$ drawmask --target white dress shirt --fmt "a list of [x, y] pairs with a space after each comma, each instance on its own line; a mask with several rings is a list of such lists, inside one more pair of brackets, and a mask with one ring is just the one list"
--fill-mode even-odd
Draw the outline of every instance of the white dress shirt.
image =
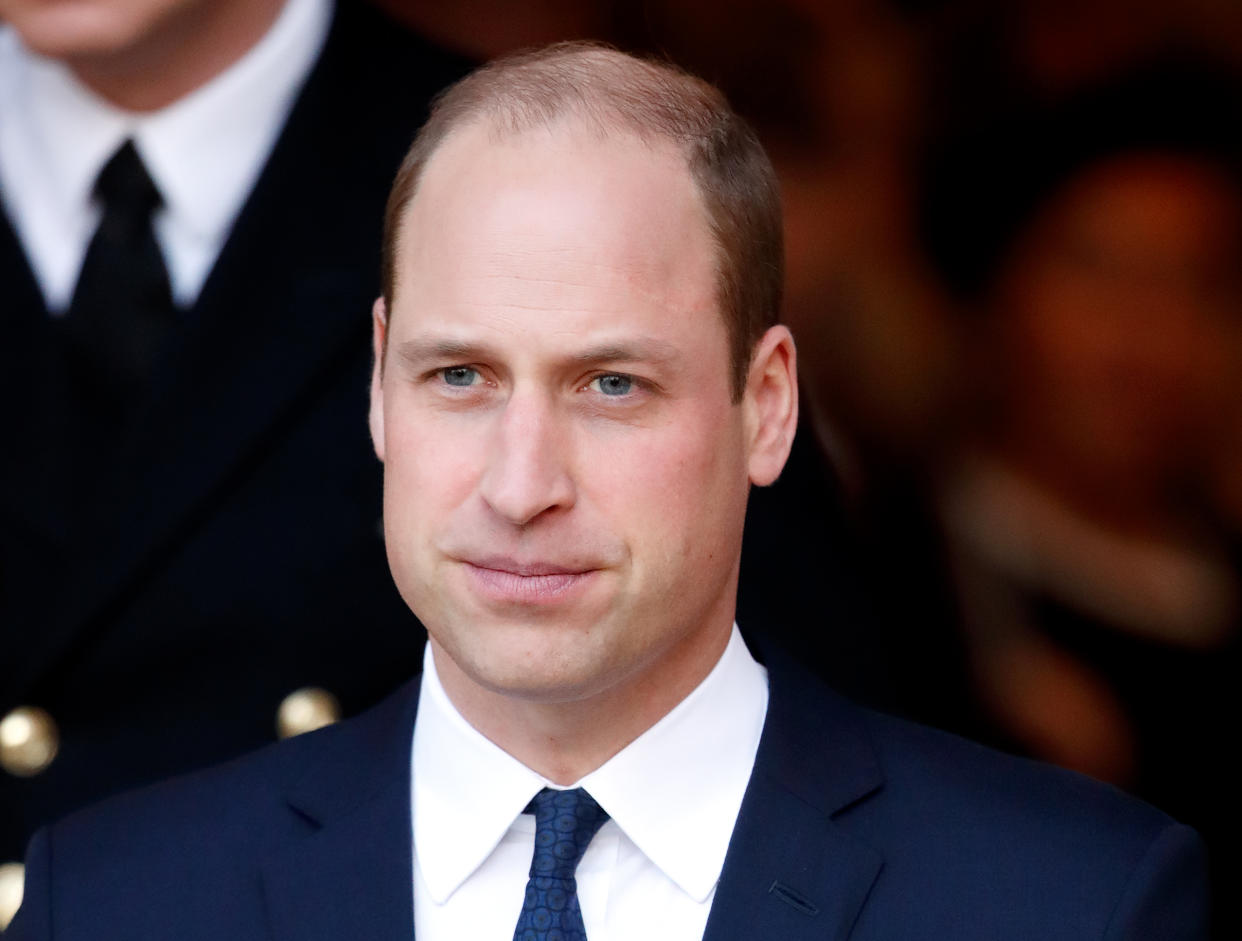
[[0, 27], [0, 194], [50, 311], [60, 314], [68, 307], [88, 245], [102, 212], [91, 192], [100, 169], [124, 141], [130, 137], [165, 202], [154, 218], [155, 235], [163, 251], [176, 303], [186, 307], [194, 302], [267, 158], [327, 36], [332, 14], [332, 0], [290, 0], [263, 38], [231, 66], [192, 93], [159, 110], [137, 114], [117, 108], [85, 87], [63, 63], [36, 55], [25, 48], [12, 27]]
[[[730, 839], [755, 758], [768, 703], [767, 671], [751, 657], [735, 625], [728, 646], [716, 666], [697, 688], [652, 728], [579, 782], [611, 816], [589, 846], [576, 872], [583, 921], [590, 941], [696, 941], [702, 937]], [[535, 821], [522, 810], [541, 787], [557, 787], [486, 739], [461, 716], [442, 689], [428, 645], [412, 747], [412, 811], [415, 933], [418, 941], [510, 941], [520, 912], [534, 848]]]

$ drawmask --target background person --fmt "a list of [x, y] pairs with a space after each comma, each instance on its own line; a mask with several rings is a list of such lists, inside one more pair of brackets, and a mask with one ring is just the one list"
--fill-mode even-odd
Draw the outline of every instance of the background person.
[[1215, 496], [1212, 477], [1235, 432], [1237, 362], [1242, 355], [1242, 195], [1239, 87], [1226, 72], [1180, 57], [1157, 59], [1054, 103], [1031, 102], [946, 139], [931, 172], [926, 222], [938, 269], [962, 302], [969, 363], [977, 382], [959, 454], [942, 472], [939, 505], [982, 710], [1010, 746], [1111, 781], [1194, 823], [1210, 842], [1221, 899], [1240, 870], [1233, 799], [1238, 775], [1219, 747], [1219, 718], [1236, 713], [1242, 609], [1228, 518]]
[[461, 73], [461, 62], [359, 4], [309, 0], [97, 0], [84, 2], [2, 0], [0, 9], [0, 278], [4, 297], [0, 365], [0, 803], [0, 864], [17, 862], [34, 827], [108, 793], [221, 759], [376, 701], [412, 669], [422, 645], [418, 627], [384, 577], [378, 476], [366, 434], [359, 429], [369, 359], [367, 306], [377, 290], [381, 210], [390, 179], [432, 93]]

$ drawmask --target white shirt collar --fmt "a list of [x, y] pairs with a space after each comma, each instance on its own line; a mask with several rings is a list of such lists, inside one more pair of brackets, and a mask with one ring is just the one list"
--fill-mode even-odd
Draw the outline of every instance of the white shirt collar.
[[[752, 768], [767, 708], [767, 672], [751, 657], [735, 625], [723, 656], [702, 683], [659, 722], [581, 782], [626, 835], [664, 874], [697, 902], [705, 901], [719, 879], [732, 830]], [[492, 852], [531, 798], [544, 786], [554, 786], [481, 735], [455, 709], [440, 684], [428, 646], [412, 747], [413, 835], [419, 858], [431, 862], [422, 869], [432, 900], [442, 905]]]

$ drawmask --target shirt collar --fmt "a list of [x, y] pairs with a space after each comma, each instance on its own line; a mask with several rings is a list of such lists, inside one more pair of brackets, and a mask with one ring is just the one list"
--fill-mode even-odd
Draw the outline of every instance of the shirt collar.
[[[705, 901], [718, 881], [736, 818], [752, 769], [766, 711], [768, 694], [766, 671], [751, 657], [735, 625], [725, 651], [712, 671], [695, 690], [650, 729], [581, 782], [626, 835], [666, 876], [697, 902]], [[550, 783], [485, 738], [458, 713], [439, 682], [428, 645], [412, 751], [413, 831], [419, 857], [436, 861], [422, 870], [434, 902], [441, 904], [487, 859], [534, 794]]]
[[23, 185], [40, 186], [46, 191], [41, 203], [65, 218], [79, 212], [90, 200], [94, 180], [106, 160], [128, 133], [128, 115], [104, 101], [79, 82], [64, 63], [28, 52], [14, 31], [5, 30], [5, 57], [10, 89], [5, 102], [5, 119], [11, 123], [15, 132], [10, 138], [12, 146], [22, 145], [30, 155], [26, 163], [43, 171], [23, 181]]
[[424, 654], [424, 666], [413, 738], [411, 777], [414, 843], [419, 857], [436, 863], [422, 868], [432, 899], [441, 905], [486, 859], [533, 796], [546, 784], [545, 779], [499, 748], [470, 725], [453, 706], [439, 680], [429, 643]]
[[29, 144], [45, 169], [51, 205], [67, 214], [79, 211], [89, 201], [95, 178], [109, 156], [130, 136], [162, 196], [167, 212], [178, 214], [187, 228], [209, 238], [218, 236], [230, 223], [254, 182], [295, 98], [327, 38], [333, 0], [288, 0], [274, 24], [257, 44], [213, 80], [163, 109], [147, 113], [128, 112], [105, 101], [81, 83], [66, 65], [19, 48], [15, 79], [23, 84], [21, 119], [27, 123]]

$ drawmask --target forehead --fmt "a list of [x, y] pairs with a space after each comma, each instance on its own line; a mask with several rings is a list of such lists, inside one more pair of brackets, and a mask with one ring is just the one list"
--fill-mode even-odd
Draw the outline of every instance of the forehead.
[[640, 315], [664, 315], [665, 328], [677, 322], [701, 329], [708, 318], [717, 321], [714, 244], [699, 194], [681, 153], [669, 142], [622, 133], [607, 135], [568, 122], [504, 136], [479, 123], [452, 132], [428, 162], [401, 227], [397, 246], [394, 321], [399, 323], [408, 307], [416, 319], [434, 311], [439, 318], [467, 319], [501, 311], [542, 311], [542, 323], [573, 329], [619, 328]]

